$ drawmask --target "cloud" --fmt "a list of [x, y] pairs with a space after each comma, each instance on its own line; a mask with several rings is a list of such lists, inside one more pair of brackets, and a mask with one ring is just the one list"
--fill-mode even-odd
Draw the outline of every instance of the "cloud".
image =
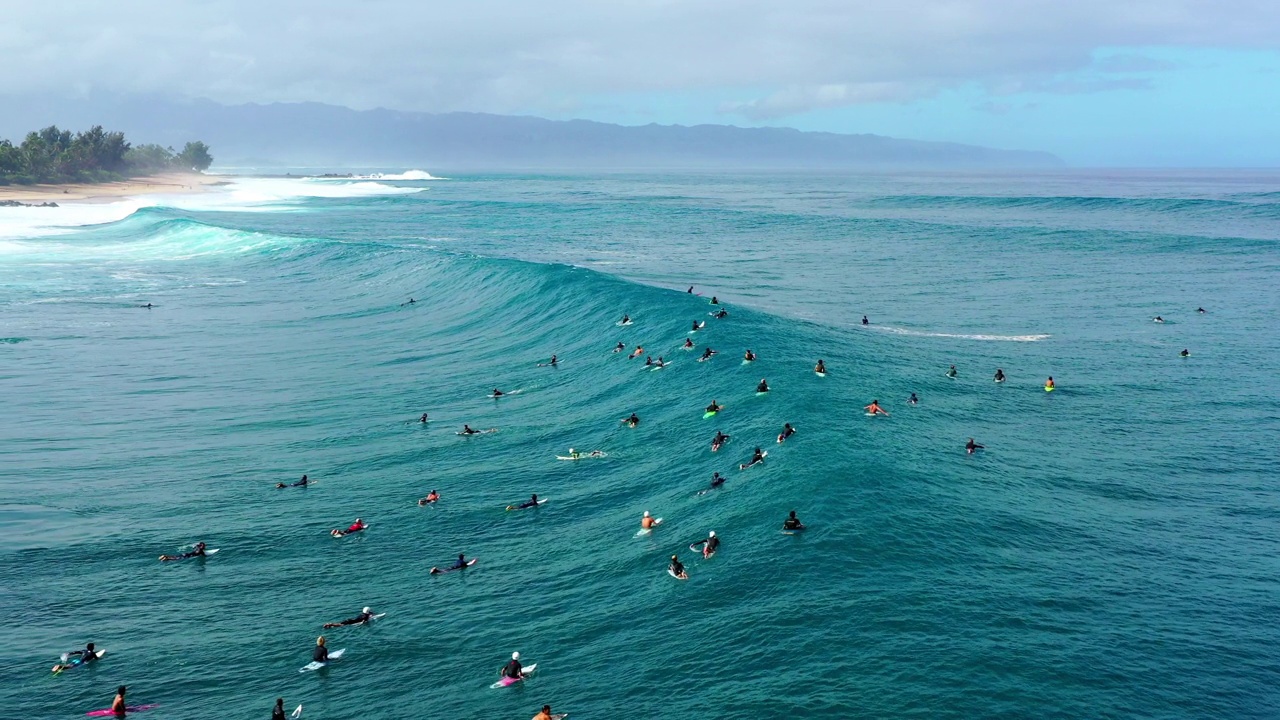
[[1161, 72], [1175, 69], [1178, 65], [1170, 61], [1132, 54], [1120, 54], [1102, 57], [1095, 62], [1094, 67], [1099, 71], [1105, 73], [1130, 73]]
[[281, 0], [135, 0], [128, 3], [69, 2], [8, 4], [0, 31], [0, 93], [164, 93], [233, 102], [322, 101], [363, 109], [378, 107], [430, 111], [554, 112], [555, 108], [590, 106], [600, 97], [629, 97], [643, 110], [645, 98], [664, 93], [705, 97], [709, 106], [736, 95], [747, 99], [721, 104], [721, 110], [754, 119], [776, 118], [816, 109], [871, 102], [906, 102], [951, 88], [967, 86], [1041, 88], [1040, 92], [1096, 92], [1124, 85], [1061, 79], [1072, 73], [1154, 72], [1161, 61], [1134, 55], [1095, 56], [1116, 47], [1177, 47], [1274, 48], [1274, 29], [1280, 26], [1280, 3], [1258, 0], [1075, 0], [1069, 3], [1025, 0], [798, 0], [622, 0], [606, 3], [583, 0], [489, 0], [455, 3], [390, 0], [298, 3]]

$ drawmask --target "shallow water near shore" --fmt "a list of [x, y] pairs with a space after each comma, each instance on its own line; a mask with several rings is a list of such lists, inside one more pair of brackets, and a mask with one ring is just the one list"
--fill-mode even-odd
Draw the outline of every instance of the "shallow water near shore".
[[[0, 703], [21, 718], [72, 718], [109, 704], [116, 685], [129, 684], [131, 702], [160, 704], [146, 718], [267, 717], [277, 695], [310, 718], [389, 717], [529, 718], [545, 703], [574, 717], [1274, 717], [1280, 709], [1280, 464], [1274, 446], [1280, 433], [1280, 177], [1264, 174], [1066, 173], [1047, 175], [480, 175], [437, 180], [243, 180], [209, 194], [130, 208], [104, 225], [0, 233], [0, 578], [0, 612], [10, 619], [0, 651]], [[322, 631], [346, 656], [322, 671], [300, 674], [323, 623], [353, 616], [365, 604], [388, 615], [372, 625]], [[89, 639], [110, 651], [100, 664], [51, 677], [49, 666]], [[489, 688], [513, 650], [539, 672], [515, 688]], [[156, 561], [200, 539], [221, 552], [205, 560]], [[673, 363], [658, 373], [611, 349], [619, 342]], [[724, 543], [706, 562], [687, 549], [713, 529]], [[430, 576], [461, 553], [480, 560], [467, 571]], [[792, 508], [810, 528], [794, 537], [779, 530]], [[343, 539], [328, 534], [359, 516], [371, 528]], [[649, 537], [635, 536], [644, 510], [665, 520]], [[530, 511], [503, 510], [534, 492], [550, 502]], [[673, 552], [687, 565], [687, 583], [664, 572]], [[765, 464], [739, 472], [756, 445], [770, 452]], [[563, 463], [569, 447], [609, 457]], [[876, 398], [891, 416], [867, 418], [861, 408]], [[701, 495], [715, 470], [729, 477], [723, 488]], [[716, 429], [733, 437], [717, 454], [708, 447]], [[773, 439], [786, 421], [799, 431], [782, 446]], [[462, 423], [499, 432], [459, 438]], [[433, 508], [415, 504], [433, 488], [443, 497]], [[308, 473], [311, 487], [274, 489]], [[711, 318], [713, 294], [730, 316]], [[726, 410], [703, 420], [712, 398]], [[965, 454], [969, 436], [987, 450]]]

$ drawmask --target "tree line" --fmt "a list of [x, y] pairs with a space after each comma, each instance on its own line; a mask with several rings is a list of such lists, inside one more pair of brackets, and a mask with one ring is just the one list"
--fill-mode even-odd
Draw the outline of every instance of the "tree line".
[[181, 151], [152, 144], [131, 146], [122, 132], [109, 132], [98, 126], [76, 133], [50, 126], [36, 132], [30, 132], [21, 143], [16, 145], [7, 139], [0, 140], [0, 185], [15, 184], [97, 182], [107, 182], [164, 171], [204, 171], [212, 162], [209, 147], [201, 141], [188, 142]]

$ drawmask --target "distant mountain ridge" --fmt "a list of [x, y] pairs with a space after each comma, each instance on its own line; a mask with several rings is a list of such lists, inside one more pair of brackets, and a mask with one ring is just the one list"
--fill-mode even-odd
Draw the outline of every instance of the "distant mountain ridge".
[[955, 143], [906, 140], [877, 135], [807, 132], [786, 128], [745, 128], [723, 125], [665, 125], [625, 126], [585, 120], [557, 121], [534, 117], [455, 112], [438, 114], [379, 109], [364, 111], [317, 103], [223, 105], [207, 100], [183, 101], [154, 97], [98, 98], [71, 101], [17, 98], [0, 99], [0, 105], [11, 109], [0, 118], [0, 137], [11, 137], [15, 130], [57, 124], [66, 128], [100, 124], [144, 141], [177, 147], [195, 137], [209, 144], [217, 165], [247, 165], [358, 167], [417, 165], [434, 170], [528, 168], [567, 169], [748, 169], [1051, 168], [1065, 165], [1058, 157], [1046, 152], [994, 149]]

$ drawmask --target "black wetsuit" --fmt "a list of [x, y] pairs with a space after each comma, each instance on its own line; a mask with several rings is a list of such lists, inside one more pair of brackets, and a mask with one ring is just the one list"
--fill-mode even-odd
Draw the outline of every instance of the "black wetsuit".
[[711, 487], [714, 488], [718, 487], [725, 482], [725, 478], [716, 474], [713, 478], [711, 483]]
[[372, 613], [365, 613], [361, 612], [357, 617], [344, 620], [336, 624], [343, 626], [361, 624], [368, 622], [373, 617]]
[[187, 559], [193, 557], [202, 557], [206, 556], [205, 548], [198, 548], [198, 549], [185, 553], [178, 558], [181, 559]]
[[678, 561], [672, 561], [669, 567], [672, 573], [673, 573], [677, 576], [684, 574], [685, 572], [684, 566]]
[[795, 429], [787, 424], [784, 429], [780, 435], [781, 438], [786, 439], [795, 433]]
[[768, 392], [769, 388], [766, 383], [761, 382], [757, 387], [757, 392]]
[[799, 519], [794, 517], [789, 517], [784, 522], [784, 529], [789, 530], [796, 530], [802, 528], [803, 526]]
[[272, 720], [286, 720], [286, 715], [284, 709], [280, 706], [276, 706], [272, 712]]
[[531, 500], [523, 503], [517, 506], [518, 509], [524, 509], [537, 506], [539, 502], [535, 500]]
[[502, 675], [509, 678], [518, 679], [522, 677], [522, 664], [517, 660], [513, 659], [508, 663], [507, 663], [502, 672]]
[[709, 554], [716, 551], [720, 542], [719, 538], [715, 536], [711, 536], [705, 543], [704, 553]]
[[320, 663], [327, 663], [328, 659], [328, 652], [326, 647], [322, 645], [317, 645], [313, 652], [313, 661]]

